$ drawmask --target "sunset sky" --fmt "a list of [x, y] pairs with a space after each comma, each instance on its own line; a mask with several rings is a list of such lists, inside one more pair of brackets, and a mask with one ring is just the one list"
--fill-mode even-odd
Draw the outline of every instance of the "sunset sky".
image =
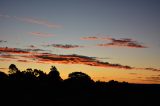
[[28, 68], [40, 69], [48, 73], [52, 65], [56, 66], [59, 71], [61, 76], [63, 79], [67, 78], [69, 73], [76, 71], [81, 71], [88, 74], [93, 80], [110, 81], [108, 80], [126, 81], [132, 83], [160, 83], [160, 7], [160, 0], [0, 0], [0, 71], [7, 72], [10, 64], [15, 64], [20, 70], [24, 70]]

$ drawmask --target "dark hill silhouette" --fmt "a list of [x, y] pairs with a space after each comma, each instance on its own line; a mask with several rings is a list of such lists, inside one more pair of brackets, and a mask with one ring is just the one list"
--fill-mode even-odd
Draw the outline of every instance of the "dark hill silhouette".
[[39, 105], [48, 106], [62, 106], [66, 105], [73, 106], [81, 106], [86, 105], [93, 106], [91, 105], [102, 106], [116, 106], [120, 105], [127, 106], [155, 106], [159, 104], [160, 90], [160, 84], [132, 84], [125, 82], [120, 82], [112, 80], [108, 81], [110, 82], [95, 81], [94, 82], [90, 76], [82, 72], [73, 72], [69, 74], [67, 79], [63, 80], [60, 75], [56, 67], [52, 66], [49, 73], [47, 74], [42, 71], [37, 69], [33, 69], [29, 68], [21, 72], [13, 63], [9, 67], [9, 74], [3, 73], [5, 72], [0, 72], [0, 104], [10, 105], [9, 104], [17, 106], [17, 105], [22, 106], [26, 105], [27, 106], [41, 106]]

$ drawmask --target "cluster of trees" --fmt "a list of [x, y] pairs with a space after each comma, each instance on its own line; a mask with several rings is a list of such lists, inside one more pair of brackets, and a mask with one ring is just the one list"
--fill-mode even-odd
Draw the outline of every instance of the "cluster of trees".
[[[49, 81], [53, 83], [53, 84], [56, 83], [60, 83], [65, 81], [66, 82], [71, 82], [75, 84], [77, 83], [81, 83], [81, 84], [85, 83], [92, 84], [96, 82], [93, 81], [95, 80], [92, 80], [90, 76], [85, 73], [81, 72], [73, 72], [68, 75], [68, 79], [63, 80], [61, 77], [59, 72], [55, 66], [51, 66], [50, 71], [47, 75], [44, 71], [36, 69], [29, 68], [23, 71], [20, 71], [15, 64], [11, 64], [9, 67], [9, 69], [8, 74], [5, 73], [0, 71], [0, 81], [8, 80], [13, 81], [46, 81], [50, 82]], [[117, 81], [111, 80], [108, 83], [111, 85], [116, 84], [116, 85], [121, 83], [122, 84], [129, 84], [126, 82], [122, 82], [122, 83]], [[99, 84], [101, 84], [99, 83], [103, 84], [107, 82], [103, 82], [97, 81], [96, 83]]]
[[160, 85], [152, 85], [136, 84], [132, 84], [125, 82], [120, 82], [112, 80], [108, 81], [110, 82], [95, 81], [88, 75], [82, 72], [73, 72], [69, 74], [67, 79], [62, 79], [57, 69], [53, 65], [50, 69], [50, 72], [47, 74], [41, 70], [28, 68], [24, 71], [20, 71], [14, 64], [9, 65], [9, 70], [8, 74], [4, 73], [5, 72], [0, 72], [0, 103], [2, 104], [3, 101], [5, 101], [5, 104], [8, 105], [7, 103], [12, 103], [12, 105], [21, 105], [19, 106], [26, 105], [28, 106], [33, 105], [39, 105], [52, 106], [50, 105], [61, 106], [67, 105], [71, 106], [94, 105], [102, 106], [100, 105], [109, 106], [116, 106], [118, 105], [129, 106], [142, 105], [140, 106], [152, 105], [150, 106], [157, 104], [157, 102], [160, 96]]

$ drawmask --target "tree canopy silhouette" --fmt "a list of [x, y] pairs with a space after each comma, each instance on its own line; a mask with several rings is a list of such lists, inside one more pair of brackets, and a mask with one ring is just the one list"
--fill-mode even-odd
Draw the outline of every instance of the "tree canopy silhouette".
[[23, 71], [19, 70], [13, 63], [9, 67], [9, 74], [3, 73], [5, 72], [0, 72], [0, 93], [2, 98], [0, 98], [0, 104], [3, 99], [8, 100], [8, 97], [11, 103], [17, 106], [17, 102], [21, 105], [22, 105], [19, 101], [23, 102], [26, 105], [46, 105], [44, 106], [58, 105], [62, 106], [67, 105], [73, 106], [91, 105], [95, 105], [114, 106], [120, 105], [127, 106], [135, 106], [138, 104], [141, 106], [145, 106], [149, 104], [154, 105], [152, 106], [156, 105], [160, 95], [160, 85], [135, 84], [131, 84], [126, 82], [120, 82], [113, 80], [108, 81], [110, 82], [104, 82], [100, 81], [94, 82], [90, 76], [83, 72], [73, 72], [69, 74], [67, 79], [63, 80], [61, 77], [59, 72], [55, 66], [51, 66], [50, 72], [47, 74], [41, 70], [29, 68]]

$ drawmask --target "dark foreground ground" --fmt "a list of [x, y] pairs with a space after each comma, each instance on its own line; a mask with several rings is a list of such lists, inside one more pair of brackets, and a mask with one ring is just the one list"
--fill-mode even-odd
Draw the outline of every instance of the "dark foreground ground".
[[56, 84], [39, 82], [24, 82], [18, 81], [20, 82], [11, 81], [13, 82], [1, 82], [0, 91], [0, 102], [1, 106], [13, 105], [14, 106], [86, 106], [84, 105], [95, 106], [160, 106], [160, 85], [153, 85], [133, 84], [113, 84], [97, 82], [89, 85], [84, 85], [79, 83], [75, 84], [64, 82]]

